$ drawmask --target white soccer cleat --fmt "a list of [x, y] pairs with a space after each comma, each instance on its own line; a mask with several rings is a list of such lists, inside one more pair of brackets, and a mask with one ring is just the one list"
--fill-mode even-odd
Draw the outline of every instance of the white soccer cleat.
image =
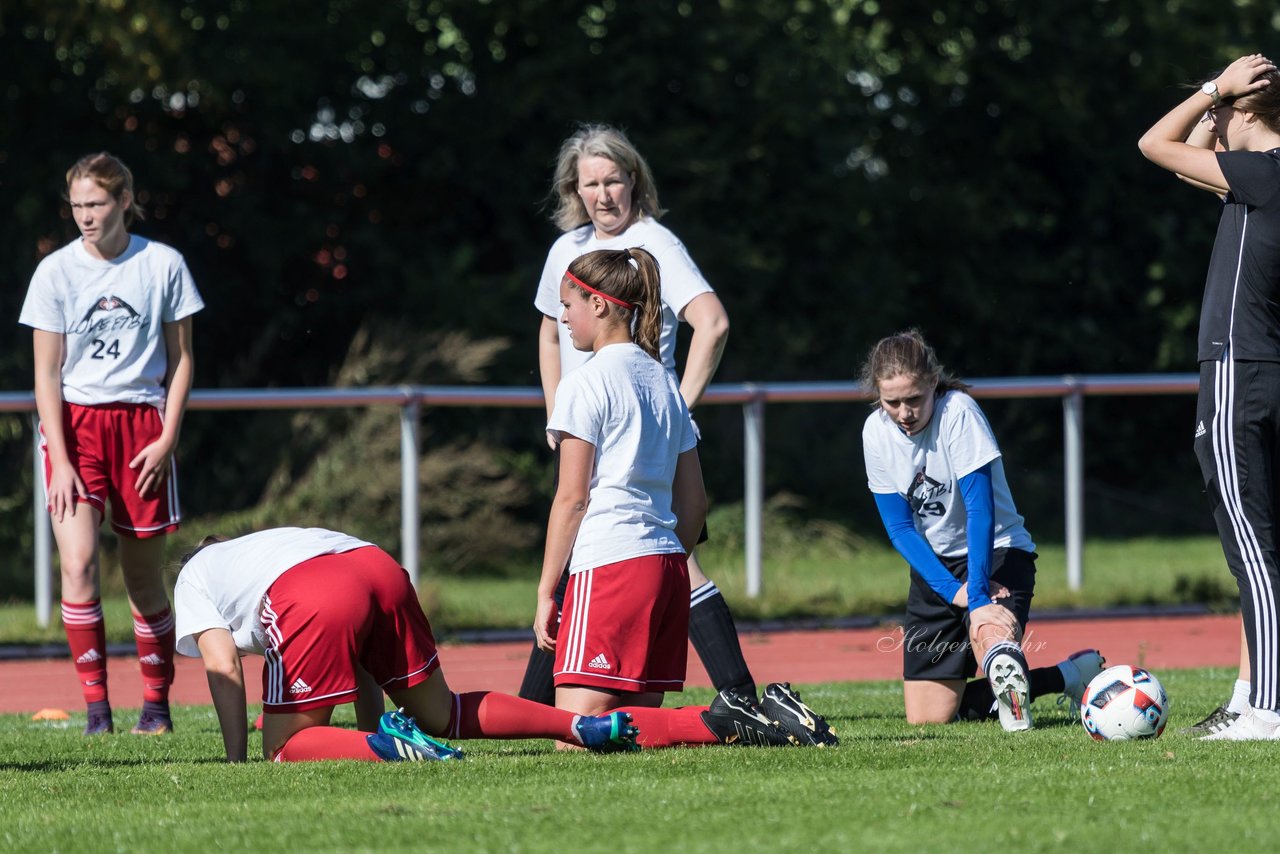
[[1008, 732], [1027, 730], [1032, 727], [1032, 719], [1030, 707], [1030, 684], [1028, 675], [1022, 665], [1013, 657], [1005, 653], [998, 653], [991, 661], [990, 671], [987, 677], [996, 698], [998, 713], [1002, 728]]
[[1241, 741], [1280, 740], [1280, 722], [1265, 721], [1251, 706], [1228, 726], [1198, 739], [1204, 741]]
[[1105, 668], [1105, 659], [1099, 651], [1094, 649], [1087, 649], [1076, 652], [1057, 664], [1064, 678], [1063, 697], [1068, 698], [1077, 714], [1083, 699], [1083, 694], [1090, 681]]

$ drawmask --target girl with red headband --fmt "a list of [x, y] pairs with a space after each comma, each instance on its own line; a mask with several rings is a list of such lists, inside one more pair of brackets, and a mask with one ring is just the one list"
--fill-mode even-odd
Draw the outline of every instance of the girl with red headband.
[[[573, 347], [594, 357], [561, 381], [546, 431], [560, 448], [559, 479], [550, 515], [534, 627], [538, 648], [555, 654], [556, 707], [590, 715], [627, 710], [639, 728], [639, 744], [653, 746], [682, 743], [834, 744], [828, 725], [784, 686], [770, 686], [779, 706], [771, 713], [737, 691], [722, 690], [710, 707], [659, 710], [665, 691], [682, 691], [686, 665], [689, 612], [689, 573], [686, 558], [705, 522], [706, 501], [693, 424], [675, 379], [658, 358], [662, 319], [659, 269], [654, 257], [643, 249], [590, 251], [571, 262], [560, 283], [561, 318]], [[553, 594], [566, 565], [570, 576], [561, 614]]]
[[[730, 321], [722, 303], [679, 238], [661, 222], [663, 215], [652, 171], [645, 159], [621, 129], [589, 123], [578, 128], [561, 146], [552, 181], [553, 221], [561, 233], [548, 251], [533, 302], [540, 316], [538, 338], [539, 372], [549, 418], [561, 380], [593, 357], [573, 346], [560, 320], [559, 290], [565, 270], [573, 260], [593, 250], [642, 248], [651, 253], [661, 268], [662, 331], [657, 348], [661, 361], [678, 382], [681, 395], [691, 411], [696, 409], [717, 369], [727, 342]], [[690, 579], [690, 640], [715, 687], [755, 696], [758, 687], [744, 657], [731, 610], [715, 582], [704, 573], [692, 551], [687, 556]], [[533, 647], [519, 695], [549, 704], [554, 702], [552, 658]], [[680, 370], [676, 368], [676, 331], [685, 323], [691, 332]], [[567, 573], [556, 590], [557, 601], [563, 601]], [[705, 527], [699, 541], [708, 538]]]

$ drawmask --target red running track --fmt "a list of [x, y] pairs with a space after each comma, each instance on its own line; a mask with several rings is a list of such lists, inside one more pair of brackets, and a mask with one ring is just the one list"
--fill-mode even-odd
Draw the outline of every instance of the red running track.
[[[1238, 615], [1044, 621], [1030, 624], [1024, 646], [1032, 667], [1051, 665], [1080, 649], [1096, 646], [1110, 662], [1138, 664], [1154, 670], [1210, 666], [1236, 668], [1239, 654], [1239, 619]], [[900, 627], [888, 625], [881, 628], [743, 633], [743, 650], [758, 684], [785, 680], [796, 684], [900, 678], [902, 635]], [[48, 707], [76, 711], [82, 707], [78, 683], [68, 660], [0, 661], [0, 713], [31, 713]], [[517, 692], [528, 656], [529, 643], [495, 643], [468, 645], [442, 645], [439, 654], [451, 688], [462, 691], [485, 690]], [[136, 659], [112, 658], [108, 664], [112, 702], [123, 709], [140, 706], [141, 682]], [[207, 705], [211, 702], [199, 661], [180, 657], [171, 698], [177, 704]], [[245, 658], [249, 702], [259, 702], [261, 657]], [[711, 684], [695, 654], [690, 652], [687, 685], [704, 686]]]

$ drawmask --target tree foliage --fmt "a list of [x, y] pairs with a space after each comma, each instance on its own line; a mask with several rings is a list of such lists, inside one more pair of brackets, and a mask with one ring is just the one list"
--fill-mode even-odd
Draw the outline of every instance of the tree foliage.
[[[545, 202], [557, 144], [582, 120], [623, 125], [654, 167], [671, 227], [682, 237], [729, 309], [734, 328], [721, 381], [850, 379], [870, 342], [909, 324], [921, 328], [953, 368], [968, 376], [1193, 370], [1196, 317], [1216, 205], [1142, 161], [1134, 142], [1182, 93], [1178, 85], [1274, 40], [1277, 12], [1254, 0], [1089, 0], [1068, 6], [1000, 0], [650, 0], [316, 0], [10, 0], [0, 6], [0, 44], [9, 71], [0, 104], [0, 179], [10, 216], [0, 240], [9, 273], [0, 311], [15, 318], [34, 264], [75, 234], [58, 202], [64, 169], [82, 152], [108, 148], [134, 166], [148, 218], [140, 230], [183, 251], [209, 304], [195, 326], [200, 386], [324, 385], [338, 380], [358, 334], [395, 319], [419, 347], [446, 330], [508, 343], [484, 372], [486, 383], [535, 384], [533, 287], [554, 232]], [[1093, 412], [1088, 423], [1090, 480], [1139, 503], [1144, 490], [1196, 490], [1188, 399]], [[769, 488], [806, 496], [822, 514], [849, 517], [866, 511], [856, 426], [861, 415], [834, 408], [771, 409]], [[265, 495], [290, 430], [243, 416], [241, 432], [189, 418], [183, 452], [222, 465], [189, 478], [188, 503], [210, 511], [248, 507]], [[1033, 507], [1045, 512], [1058, 500], [1059, 434], [1057, 410], [1029, 402], [993, 407], [998, 431]], [[739, 494], [737, 414], [708, 408], [708, 477], [714, 493], [730, 499]], [[506, 414], [443, 416], [443, 423], [516, 453], [538, 454], [537, 423]], [[24, 333], [10, 325], [0, 363], [5, 388], [29, 389], [31, 364]], [[402, 381], [440, 382], [450, 371], [405, 365]], [[1, 509], [3, 537], [19, 537], [26, 515]], [[24, 449], [8, 443], [6, 465], [20, 471]]]

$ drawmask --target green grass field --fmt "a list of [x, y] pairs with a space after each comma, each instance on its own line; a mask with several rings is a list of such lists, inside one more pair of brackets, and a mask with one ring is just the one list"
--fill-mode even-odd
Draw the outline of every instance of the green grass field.
[[[853, 540], [819, 531], [771, 535], [764, 557], [764, 595], [757, 600], [746, 597], [742, 553], [731, 533], [699, 550], [704, 569], [726, 595], [738, 620], [826, 618], [901, 614], [907, 588], [906, 563], [886, 544]], [[1118, 605], [1203, 603], [1229, 610], [1238, 602], [1234, 583], [1224, 565], [1219, 541], [1213, 537], [1089, 541], [1084, 552], [1085, 582], [1082, 591], [1070, 591], [1066, 585], [1065, 556], [1061, 545], [1041, 545], [1034, 609], [1105, 607]], [[427, 554], [419, 591], [436, 634], [445, 639], [453, 631], [491, 628], [528, 628], [532, 619], [538, 565], [514, 567], [506, 577], [432, 575]], [[56, 612], [51, 627], [38, 628], [30, 602], [0, 604], [0, 644], [64, 642]], [[104, 603], [111, 642], [132, 643], [132, 630], [118, 578], [104, 584], [110, 593]]]
[[[884, 852], [1097, 849], [1184, 851], [1277, 849], [1280, 827], [1274, 819], [1280, 773], [1271, 745], [1202, 743], [1176, 733], [1222, 699], [1233, 675], [1225, 670], [1159, 672], [1172, 700], [1172, 719], [1164, 737], [1150, 742], [1096, 743], [1049, 698], [1035, 703], [1036, 730], [1008, 736], [994, 723], [915, 727], [903, 723], [898, 683], [840, 683], [806, 687], [803, 696], [838, 728], [844, 742], [833, 749], [700, 748], [621, 755], [556, 754], [547, 742], [468, 742], [468, 758], [460, 764], [221, 764], [217, 723], [209, 707], [179, 708], [173, 737], [81, 737], [82, 715], [63, 726], [0, 715], [0, 839], [5, 850], [314, 851], [357, 850], [511, 851], [861, 851]], [[668, 705], [708, 701], [706, 690], [669, 698]]]

